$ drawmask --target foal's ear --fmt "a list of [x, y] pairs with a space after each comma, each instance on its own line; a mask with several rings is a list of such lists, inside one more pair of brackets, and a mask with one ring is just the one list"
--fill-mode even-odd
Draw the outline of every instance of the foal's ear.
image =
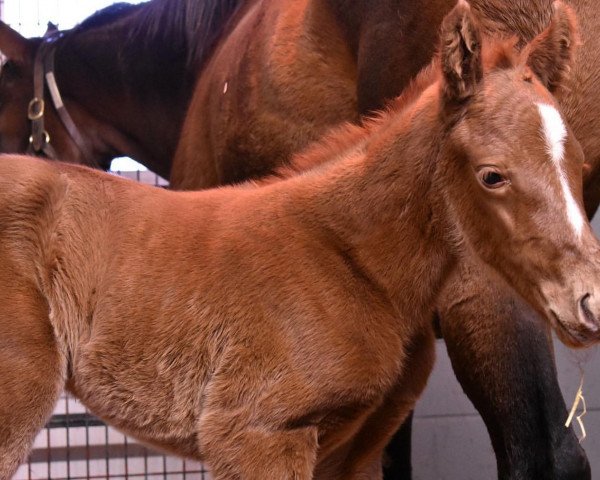
[[457, 105], [471, 97], [475, 92], [477, 86], [483, 75], [481, 48], [481, 37], [479, 28], [472, 14], [469, 4], [464, 0], [459, 0], [456, 6], [443, 20], [440, 35], [440, 52], [441, 66], [444, 79], [443, 86], [443, 94], [447, 103]]
[[561, 1], [556, 1], [553, 5], [553, 14], [550, 24], [543, 32], [533, 39], [527, 47], [527, 64], [533, 71], [550, 92], [554, 92], [561, 87], [572, 63], [575, 47], [579, 43], [577, 28], [576, 16], [572, 9]]
[[21, 35], [6, 24], [0, 20], [0, 52], [9, 59], [18, 63], [24, 63], [30, 60], [32, 49], [32, 43], [26, 38]]

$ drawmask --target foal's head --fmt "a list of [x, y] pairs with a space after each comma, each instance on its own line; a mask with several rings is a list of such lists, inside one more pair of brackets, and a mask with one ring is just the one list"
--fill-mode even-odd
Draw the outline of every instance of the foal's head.
[[571, 60], [576, 42], [575, 23], [571, 10], [560, 2], [555, 3], [551, 25], [518, 54], [508, 42], [492, 43], [481, 39], [478, 26], [465, 2], [461, 0], [443, 23], [440, 56], [442, 75], [440, 95], [441, 113], [448, 127], [443, 149], [443, 162], [438, 169], [437, 181], [444, 194], [449, 211], [468, 252], [473, 252], [498, 271], [549, 319], [564, 342], [577, 346], [600, 340], [600, 269], [599, 246], [582, 209], [582, 150], [564, 120], [552, 93], [561, 88]]

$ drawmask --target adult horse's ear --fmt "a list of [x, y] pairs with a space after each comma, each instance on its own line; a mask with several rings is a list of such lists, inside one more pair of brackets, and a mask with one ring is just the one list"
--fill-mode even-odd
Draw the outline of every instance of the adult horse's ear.
[[443, 86], [443, 94], [445, 98], [445, 102], [451, 105], [459, 105], [472, 96], [475, 92], [478, 84], [483, 76], [481, 36], [479, 26], [474, 18], [469, 5], [465, 0], [459, 0], [456, 6], [443, 20], [440, 35], [440, 54], [441, 66], [444, 79]]
[[45, 33], [45, 37], [46, 36], [50, 35], [59, 31], [59, 29], [57, 25], [50, 21], [47, 24], [47, 29]]
[[561, 1], [556, 1], [553, 5], [553, 14], [550, 24], [545, 30], [532, 40], [527, 49], [527, 64], [551, 93], [555, 92], [562, 84], [572, 64], [575, 48], [579, 41], [577, 30], [576, 16], [572, 9]]
[[30, 58], [32, 45], [29, 40], [21, 35], [6, 24], [0, 20], [0, 52], [9, 59], [18, 63], [26, 63]]

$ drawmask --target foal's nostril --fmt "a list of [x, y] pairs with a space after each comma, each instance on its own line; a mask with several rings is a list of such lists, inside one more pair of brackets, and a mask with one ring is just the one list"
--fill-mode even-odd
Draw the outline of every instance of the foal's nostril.
[[579, 314], [580, 318], [585, 326], [590, 330], [594, 332], [600, 330], [600, 325], [596, 316], [591, 309], [589, 303], [591, 296], [589, 293], [587, 293], [581, 297], [579, 301]]

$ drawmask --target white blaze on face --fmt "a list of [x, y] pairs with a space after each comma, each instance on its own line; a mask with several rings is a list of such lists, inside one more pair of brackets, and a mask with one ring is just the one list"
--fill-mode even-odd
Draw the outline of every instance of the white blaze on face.
[[539, 103], [537, 105], [542, 121], [543, 134], [546, 142], [547, 151], [555, 165], [557, 169], [560, 183], [566, 207], [567, 216], [573, 228], [577, 238], [581, 237], [583, 229], [585, 223], [583, 215], [569, 187], [565, 171], [563, 167], [564, 151], [564, 145], [567, 135], [567, 131], [560, 114], [555, 107], [547, 104]]

